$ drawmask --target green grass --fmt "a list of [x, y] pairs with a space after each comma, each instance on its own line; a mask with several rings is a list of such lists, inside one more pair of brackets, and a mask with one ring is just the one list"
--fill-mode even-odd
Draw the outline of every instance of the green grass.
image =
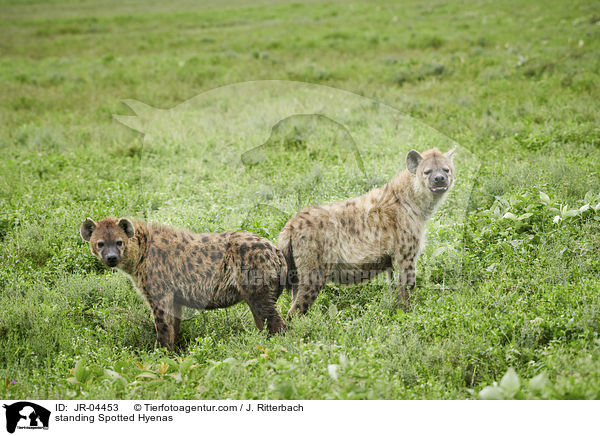
[[[301, 398], [472, 399], [513, 367], [522, 383], [516, 393], [511, 371], [505, 378], [503, 395], [519, 398], [600, 398], [600, 207], [600, 108], [600, 7], [590, 2], [328, 2], [293, 3], [281, 2], [181, 2], [143, 6], [121, 2], [1, 1], [0, 13], [0, 396], [4, 398]], [[247, 306], [202, 313], [185, 322], [177, 351], [170, 354], [156, 346], [150, 311], [122, 274], [104, 269], [77, 235], [82, 219], [108, 215], [143, 217], [200, 231], [249, 229], [275, 240], [287, 217], [306, 205], [348, 198], [387, 181], [402, 165], [402, 154], [412, 145], [449, 144], [446, 136], [462, 145], [457, 164], [464, 178], [430, 226], [427, 246], [420, 261], [415, 302], [410, 313], [393, 309], [393, 294], [382, 278], [354, 287], [327, 286], [307, 316], [293, 321], [286, 336], [269, 338], [255, 330]], [[179, 121], [195, 120], [206, 129], [202, 135], [166, 129], [147, 139], [113, 120], [113, 114], [133, 115], [120, 101], [128, 97], [166, 110], [218, 86], [258, 79], [296, 80], [341, 88], [382, 102], [414, 118], [399, 135], [373, 109], [349, 114], [347, 129], [328, 119], [295, 117], [278, 124], [271, 137], [248, 131], [248, 119], [260, 119], [270, 100], [237, 107], [245, 99], [222, 95], [214, 104], [231, 112], [171, 111]], [[278, 304], [283, 313], [290, 307], [289, 296], [283, 295]], [[465, 222], [459, 217], [467, 205], [469, 213]]]

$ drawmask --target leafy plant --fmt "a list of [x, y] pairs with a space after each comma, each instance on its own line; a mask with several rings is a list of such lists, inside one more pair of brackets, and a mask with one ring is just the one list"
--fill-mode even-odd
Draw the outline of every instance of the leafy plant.
[[535, 376], [528, 381], [527, 385], [522, 385], [520, 378], [513, 368], [509, 368], [502, 378], [499, 384], [495, 382], [490, 386], [486, 386], [479, 392], [478, 397], [483, 400], [523, 399], [547, 398], [550, 395], [552, 387], [545, 373], [543, 372]]

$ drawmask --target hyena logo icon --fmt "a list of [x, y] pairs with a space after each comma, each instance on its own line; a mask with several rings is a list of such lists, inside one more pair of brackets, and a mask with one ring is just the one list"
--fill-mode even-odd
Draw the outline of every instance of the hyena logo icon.
[[22, 401], [23, 402], [17, 402], [10, 405], [2, 405], [6, 410], [6, 428], [9, 433], [14, 433], [17, 428], [22, 429], [48, 429], [50, 416], [51, 412], [43, 407], [34, 403]]

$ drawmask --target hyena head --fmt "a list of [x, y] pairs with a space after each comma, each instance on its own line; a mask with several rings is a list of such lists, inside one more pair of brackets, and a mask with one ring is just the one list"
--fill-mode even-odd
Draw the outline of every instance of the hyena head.
[[454, 168], [452, 159], [456, 146], [444, 154], [436, 148], [420, 153], [415, 150], [411, 150], [407, 155], [407, 168], [409, 172], [415, 175], [415, 186], [422, 192], [430, 192], [434, 195], [441, 195], [449, 191], [453, 185], [454, 181]]
[[89, 217], [81, 224], [80, 233], [82, 238], [90, 243], [90, 247], [92, 254], [100, 259], [102, 263], [110, 267], [116, 267], [126, 256], [129, 239], [135, 235], [135, 230], [132, 222], [125, 218], [118, 219], [108, 217], [96, 223]]

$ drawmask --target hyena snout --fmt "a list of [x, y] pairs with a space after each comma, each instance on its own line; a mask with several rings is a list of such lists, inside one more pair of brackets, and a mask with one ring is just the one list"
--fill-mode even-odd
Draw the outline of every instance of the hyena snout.
[[114, 267], [118, 265], [121, 260], [121, 254], [119, 250], [115, 247], [111, 247], [106, 250], [106, 253], [102, 256], [102, 260], [106, 265], [110, 267]]
[[448, 190], [450, 184], [450, 180], [448, 176], [444, 170], [437, 170], [430, 175], [429, 182], [429, 187], [432, 192], [444, 192]]

